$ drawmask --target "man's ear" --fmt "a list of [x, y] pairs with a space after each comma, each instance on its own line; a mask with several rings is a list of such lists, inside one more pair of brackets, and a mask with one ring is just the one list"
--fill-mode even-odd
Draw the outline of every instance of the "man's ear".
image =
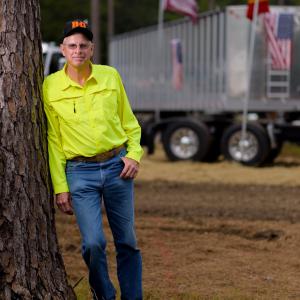
[[91, 49], [91, 58], [93, 56], [94, 52], [94, 44], [92, 42]]
[[60, 44], [60, 50], [63, 56], [65, 57], [64, 45], [62, 44]]

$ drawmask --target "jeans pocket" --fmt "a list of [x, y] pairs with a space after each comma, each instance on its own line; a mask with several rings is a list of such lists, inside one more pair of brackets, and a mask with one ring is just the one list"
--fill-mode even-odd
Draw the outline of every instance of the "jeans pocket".
[[119, 159], [122, 160], [122, 157], [125, 157], [127, 153], [126, 149], [125, 148], [121, 150], [118, 155]]
[[80, 166], [83, 163], [78, 161], [73, 161], [69, 160], [71, 161], [67, 161], [66, 168], [65, 167], [66, 172], [70, 172], [75, 169], [75, 168]]

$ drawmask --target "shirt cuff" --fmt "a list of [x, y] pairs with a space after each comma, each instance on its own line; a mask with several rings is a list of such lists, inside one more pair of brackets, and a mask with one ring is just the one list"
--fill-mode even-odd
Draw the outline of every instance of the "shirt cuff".
[[125, 157], [131, 158], [132, 159], [138, 162], [140, 162], [142, 156], [144, 151], [143, 150], [141, 147], [141, 151], [137, 152], [128, 152]]
[[54, 186], [53, 187], [54, 189], [54, 193], [57, 194], [65, 192], [69, 192], [69, 189], [68, 185], [63, 183], [64, 184], [57, 184]]

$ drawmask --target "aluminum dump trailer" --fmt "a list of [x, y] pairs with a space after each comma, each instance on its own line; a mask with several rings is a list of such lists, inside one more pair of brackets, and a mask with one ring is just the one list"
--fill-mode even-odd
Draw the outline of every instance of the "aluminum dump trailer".
[[[272, 15], [292, 15], [292, 25], [293, 33], [289, 41], [290, 53], [288, 66], [280, 69], [276, 68], [269, 53], [270, 41], [267, 37], [264, 15], [260, 15], [255, 32], [255, 44], [248, 101], [249, 117], [245, 139], [241, 140], [241, 115], [247, 96], [249, 46], [251, 27], [251, 23], [246, 17], [246, 6], [229, 6], [223, 11], [217, 11], [201, 14], [198, 23], [194, 25], [187, 19], [163, 24], [163, 30], [160, 34], [155, 26], [115, 36], [110, 43], [109, 49], [110, 65], [115, 66], [120, 72], [134, 111], [138, 116], [143, 129], [143, 142], [148, 148], [149, 154], [154, 152], [154, 137], [160, 132], [165, 151], [171, 160], [191, 159], [203, 161], [215, 161], [222, 153], [227, 159], [235, 160], [247, 165], [260, 165], [274, 160], [285, 141], [300, 142], [299, 122], [300, 114], [300, 7], [275, 6], [270, 8]], [[180, 43], [182, 54], [182, 65], [180, 59], [172, 54], [172, 44], [176, 40]], [[181, 72], [181, 86], [176, 89], [172, 83], [173, 72]]]

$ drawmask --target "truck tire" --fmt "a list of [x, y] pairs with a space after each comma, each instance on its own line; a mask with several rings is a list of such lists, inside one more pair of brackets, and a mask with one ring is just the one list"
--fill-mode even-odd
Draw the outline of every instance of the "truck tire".
[[275, 148], [271, 148], [269, 153], [266, 158], [264, 163], [267, 164], [272, 164], [276, 158], [277, 158], [281, 151], [283, 146], [283, 142], [282, 140], [278, 140], [277, 142], [277, 146]]
[[246, 139], [243, 144], [244, 148], [244, 155], [242, 152], [242, 143], [241, 138], [242, 132], [242, 128], [241, 124], [235, 124], [228, 127], [224, 132], [221, 142], [222, 153], [226, 159], [239, 162], [240, 163], [249, 166], [259, 166], [263, 164], [267, 158], [267, 157], [270, 152], [270, 144], [268, 136], [266, 131], [260, 124], [254, 123], [247, 123]]
[[167, 126], [162, 135], [162, 141], [165, 152], [168, 158], [173, 161], [184, 160], [194, 160], [201, 161], [206, 154], [210, 144], [210, 136], [209, 131], [206, 125], [202, 123], [195, 123], [187, 121], [180, 121], [171, 123]]

